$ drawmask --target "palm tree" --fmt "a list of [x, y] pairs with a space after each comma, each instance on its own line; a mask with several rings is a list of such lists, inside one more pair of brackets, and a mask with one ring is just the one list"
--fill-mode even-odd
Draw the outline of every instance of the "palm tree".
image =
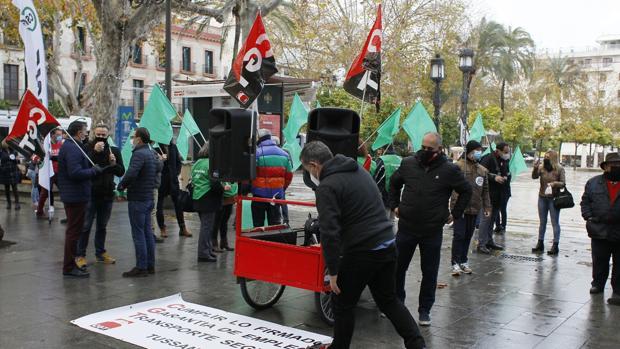
[[555, 98], [558, 105], [560, 116], [560, 121], [563, 121], [565, 114], [564, 101], [584, 86], [581, 73], [579, 66], [574, 63], [574, 61], [566, 57], [559, 56], [555, 57], [547, 57], [542, 63], [542, 76], [540, 82], [542, 88], [546, 91], [546, 95], [552, 98]]
[[504, 119], [505, 111], [505, 93], [507, 84], [511, 84], [519, 80], [522, 76], [529, 79], [532, 74], [534, 62], [534, 43], [529, 33], [520, 27], [514, 28], [508, 27], [503, 34], [503, 44], [498, 50], [498, 54], [495, 58], [493, 73], [497, 80], [501, 80], [500, 107], [502, 111], [502, 120]]

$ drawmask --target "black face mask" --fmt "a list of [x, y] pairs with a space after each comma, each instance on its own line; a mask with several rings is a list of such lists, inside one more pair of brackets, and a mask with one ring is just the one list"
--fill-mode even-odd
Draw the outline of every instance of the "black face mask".
[[419, 160], [423, 165], [427, 165], [431, 163], [436, 157], [437, 153], [436, 152], [432, 150], [428, 150], [420, 149], [417, 153], [417, 157]]
[[612, 166], [609, 172], [605, 172], [604, 175], [607, 180], [614, 182], [616, 182], [620, 181], [620, 166]]
[[102, 142], [107, 143], [107, 138], [97, 137], [96, 137], [94, 141], [96, 142], [94, 143]]
[[543, 165], [546, 171], [551, 172], [553, 169], [553, 167], [551, 163], [550, 159], [544, 159], [543, 161]]

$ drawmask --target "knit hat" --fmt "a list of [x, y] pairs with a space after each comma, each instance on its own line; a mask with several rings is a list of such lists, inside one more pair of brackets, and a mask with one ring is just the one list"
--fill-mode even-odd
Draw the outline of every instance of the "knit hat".
[[261, 140], [266, 139], [270, 139], [272, 135], [270, 131], [271, 130], [265, 129], [259, 129], [258, 132], [258, 139]]
[[480, 148], [482, 148], [482, 146], [479, 142], [474, 140], [470, 140], [466, 145], [466, 154], [468, 154], [474, 150]]

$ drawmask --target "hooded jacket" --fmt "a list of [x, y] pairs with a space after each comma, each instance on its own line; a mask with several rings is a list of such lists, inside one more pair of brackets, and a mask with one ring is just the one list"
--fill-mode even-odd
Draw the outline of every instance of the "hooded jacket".
[[[415, 155], [404, 159], [399, 167], [392, 176], [390, 186], [390, 205], [392, 209], [399, 208], [399, 233], [404, 232], [420, 237], [427, 237], [437, 234], [442, 234], [444, 224], [446, 223], [450, 214], [448, 207], [449, 201], [453, 191], [457, 192], [459, 196], [452, 211], [452, 217], [457, 218], [462, 217], [464, 211], [472, 196], [472, 189], [461, 171], [456, 165], [449, 163], [443, 154], [429, 164], [428, 168], [422, 164]], [[401, 197], [401, 190], [404, 186]]]
[[321, 234], [321, 242], [323, 255], [330, 275], [338, 275], [340, 256], [352, 253], [369, 251], [394, 238], [391, 222], [387, 219], [378, 188], [371, 175], [354, 160], [342, 155], [338, 155], [324, 163], [320, 175], [320, 183], [315, 192], [317, 209], [319, 214], [319, 226]]
[[[472, 188], [472, 196], [464, 211], [465, 214], [476, 215], [482, 210], [490, 212], [492, 208], [489, 195], [488, 178], [487, 176], [488, 172], [485, 167], [476, 162], [462, 158], [457, 161], [456, 164], [464, 174], [465, 177]], [[459, 196], [456, 192], [453, 192], [450, 202], [451, 211], [452, 209], [453, 211]]]
[[252, 182], [252, 187], [251, 191], [254, 196], [265, 198], [284, 198], [284, 193], [290, 184], [293, 176], [292, 169], [292, 163], [287, 152], [277, 146], [275, 142], [269, 138], [265, 137], [259, 141], [256, 151], [256, 177]]

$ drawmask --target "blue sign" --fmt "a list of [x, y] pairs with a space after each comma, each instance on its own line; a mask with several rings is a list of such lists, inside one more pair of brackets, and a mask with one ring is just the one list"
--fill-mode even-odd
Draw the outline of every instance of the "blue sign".
[[131, 129], [137, 126], [134, 119], [134, 106], [119, 106], [118, 111], [117, 120], [115, 130], [115, 142], [120, 149], [124, 144], [129, 136]]

